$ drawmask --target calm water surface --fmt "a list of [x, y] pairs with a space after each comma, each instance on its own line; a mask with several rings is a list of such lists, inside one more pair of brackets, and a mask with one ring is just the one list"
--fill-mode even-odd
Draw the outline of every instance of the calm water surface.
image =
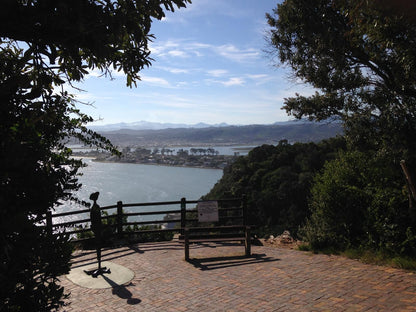
[[[78, 180], [84, 185], [77, 193], [79, 199], [84, 200], [89, 202], [89, 195], [94, 192], [101, 192], [97, 203], [101, 206], [114, 205], [120, 200], [124, 203], [133, 203], [167, 201], [176, 201], [184, 197], [190, 200], [196, 200], [210, 191], [210, 190], [222, 176], [223, 170], [159, 166], [150, 165], [115, 163], [104, 163], [96, 162], [89, 159], [85, 160], [88, 166], [82, 169], [83, 175]], [[56, 209], [56, 213], [73, 210], [86, 209], [78, 204], [70, 203], [66, 203]], [[179, 207], [164, 207], [158, 210], [173, 209], [179, 209]]]

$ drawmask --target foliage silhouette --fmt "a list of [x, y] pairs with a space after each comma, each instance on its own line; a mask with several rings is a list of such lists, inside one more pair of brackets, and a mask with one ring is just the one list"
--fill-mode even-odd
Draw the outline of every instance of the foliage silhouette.
[[[408, 189], [412, 182], [406, 185], [399, 162], [404, 161], [408, 166], [410, 177], [415, 175], [416, 161], [416, 53], [415, 36], [416, 32], [415, 5], [409, 2], [382, 0], [372, 1], [296, 0], [286, 0], [266, 17], [271, 28], [268, 38], [271, 56], [292, 69], [293, 76], [320, 90], [311, 96], [297, 96], [285, 99], [284, 110], [297, 118], [308, 118], [312, 120], [339, 119], [343, 121], [349, 152], [326, 165], [324, 171], [314, 182], [311, 203], [312, 214], [305, 228], [306, 236], [315, 248], [345, 248], [349, 246], [381, 249], [393, 253], [416, 255], [415, 248], [415, 224], [416, 207]], [[408, 209], [405, 204], [408, 199]]]
[[71, 157], [72, 151], [65, 146], [70, 138], [76, 138], [87, 145], [120, 154], [109, 140], [85, 127], [92, 119], [77, 108], [78, 101], [65, 91], [66, 86], [75, 81], [80, 81], [91, 70], [98, 69], [111, 77], [111, 69], [122, 71], [126, 76], [127, 85], [132, 86], [139, 78], [138, 72], [151, 62], [148, 43], [153, 37], [149, 34], [152, 18], [161, 19], [165, 10], [183, 7], [190, 0], [158, 0], [154, 1], [136, 0], [97, 1], [91, 0], [4, 0], [0, 12], [0, 135], [2, 139], [0, 147], [0, 267], [0, 311], [39, 311], [56, 310], [63, 305], [64, 291], [58, 282], [58, 277], [68, 271], [71, 248], [65, 235], [50, 236], [41, 225], [46, 214], [51, 212], [60, 201], [72, 199], [71, 191], [77, 190], [80, 186], [77, 180], [78, 170], [83, 166], [82, 162]]

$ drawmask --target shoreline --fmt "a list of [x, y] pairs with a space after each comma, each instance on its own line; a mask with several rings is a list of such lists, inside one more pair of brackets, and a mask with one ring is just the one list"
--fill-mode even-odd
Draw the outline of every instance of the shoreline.
[[[173, 167], [209, 169], [223, 170], [240, 156], [239, 153], [234, 152], [234, 155], [224, 154], [212, 148], [204, 149], [199, 149], [181, 150], [177, 151], [163, 148], [162, 150], [157, 149], [152, 151], [147, 149], [141, 148], [136, 149], [127, 147], [123, 149], [123, 153], [120, 157], [101, 151], [93, 151], [82, 153], [74, 153], [73, 156], [77, 156], [78, 159], [90, 159], [95, 162], [118, 163], [140, 164]], [[246, 147], [239, 147], [241, 148], [245, 150]]]
[[[223, 168], [219, 168], [202, 166], [193, 166], [175, 165], [163, 164], [151, 163], [147, 163], [129, 162], [115, 161], [97, 160], [96, 158], [92, 157], [88, 157], [88, 159], [90, 159], [94, 162], [105, 163], [127, 164], [140, 165], [159, 166], [164, 167], [170, 167], [185, 168], [198, 169], [215, 170], [219, 170], [223, 171], [224, 169]], [[83, 158], [82, 157], [78, 157], [81, 158]], [[83, 157], [85, 158], [87, 158], [87, 157]]]

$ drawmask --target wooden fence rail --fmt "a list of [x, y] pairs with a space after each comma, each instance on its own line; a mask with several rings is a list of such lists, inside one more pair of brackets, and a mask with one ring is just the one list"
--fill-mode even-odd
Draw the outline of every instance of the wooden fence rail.
[[[196, 206], [190, 206], [198, 203], [198, 200], [187, 200], [183, 198], [179, 201], [156, 202], [142, 203], [124, 203], [120, 201], [115, 205], [100, 207], [101, 211], [115, 210], [115, 214], [102, 216], [102, 220], [111, 219], [115, 220], [115, 224], [105, 226], [113, 227], [114, 234], [120, 238], [126, 235], [163, 232], [176, 232], [184, 235], [184, 228], [198, 221]], [[89, 214], [91, 209], [80, 210], [60, 213], [55, 214], [49, 213], [45, 216], [47, 230], [51, 235], [63, 232], [68, 235], [72, 235], [72, 240], [77, 242], [88, 240], [88, 238], [80, 239], [78, 234], [91, 231], [91, 223]], [[219, 213], [223, 214], [223, 219], [236, 220], [240, 220], [242, 225], [246, 225], [246, 209], [245, 196], [242, 198], [236, 198], [217, 200], [219, 208]], [[152, 211], [154, 210], [136, 211], [140, 208], [159, 206], [172, 206], [177, 205], [179, 209], [163, 210]], [[143, 226], [153, 225], [155, 226], [172, 223], [178, 226], [171, 228], [155, 228], [143, 229]], [[154, 216], [148, 220], [136, 221], [127, 221], [131, 217], [137, 217], [140, 216]], [[56, 222], [57, 218], [67, 217], [70, 216], [75, 216], [74, 220], [62, 222]], [[173, 215], [172, 219], [161, 219], [156, 217], [162, 215]], [[128, 213], [124, 208], [130, 208]], [[89, 217], [81, 216], [87, 213]], [[125, 231], [129, 225], [130, 227], [129, 231]]]

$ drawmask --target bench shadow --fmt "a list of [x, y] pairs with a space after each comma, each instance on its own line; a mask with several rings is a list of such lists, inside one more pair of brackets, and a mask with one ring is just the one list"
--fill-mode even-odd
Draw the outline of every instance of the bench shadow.
[[269, 257], [264, 254], [254, 254], [250, 256], [240, 255], [242, 256], [226, 256], [222, 257], [202, 258], [193, 258], [187, 261], [201, 270], [205, 271], [206, 270], [212, 270], [230, 267], [263, 263], [269, 262], [280, 261], [280, 259]]

